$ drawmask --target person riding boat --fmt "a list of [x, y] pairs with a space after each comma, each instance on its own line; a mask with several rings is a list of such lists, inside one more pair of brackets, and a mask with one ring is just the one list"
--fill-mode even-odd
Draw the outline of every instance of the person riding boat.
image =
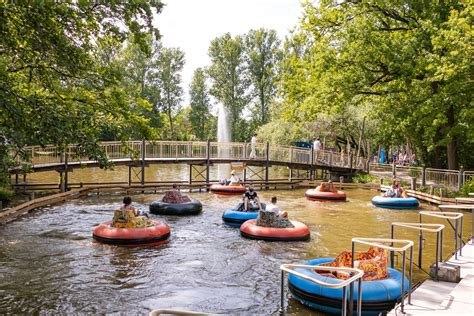
[[247, 211], [250, 209], [258, 209], [258, 210], [262, 209], [261, 204], [256, 191], [254, 189], [252, 184], [249, 184], [248, 188], [244, 194], [243, 196], [244, 204], [244, 210]]
[[139, 210], [132, 205], [132, 201], [131, 197], [127, 196], [123, 198], [123, 206], [118, 210], [114, 211], [114, 214], [111, 225], [116, 228], [143, 228], [150, 227], [154, 225], [152, 221], [148, 219], [148, 214], [145, 212]]

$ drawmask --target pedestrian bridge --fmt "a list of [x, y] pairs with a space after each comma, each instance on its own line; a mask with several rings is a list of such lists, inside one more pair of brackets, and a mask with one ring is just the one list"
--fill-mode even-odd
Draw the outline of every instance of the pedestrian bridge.
[[[117, 165], [140, 165], [144, 166], [153, 163], [161, 164], [172, 163], [180, 163], [194, 165], [208, 165], [224, 163], [242, 162], [250, 166], [285, 166], [296, 169], [311, 170], [322, 169], [346, 174], [356, 170], [363, 170], [367, 164], [366, 158], [356, 156], [352, 154], [342, 154], [324, 150], [317, 151], [310, 148], [306, 148], [259, 143], [255, 145], [255, 154], [251, 157], [252, 147], [251, 143], [242, 143], [234, 142], [228, 143], [212, 142], [172, 141], [127, 141], [125, 142], [103, 142], [99, 145], [110, 161]], [[81, 154], [81, 147], [71, 144], [65, 151], [61, 151], [55, 146], [31, 146], [24, 149], [31, 159], [28, 164], [32, 171], [37, 172], [55, 170], [59, 171], [81, 167], [99, 167], [99, 162]], [[12, 173], [20, 173], [22, 162], [17, 159], [18, 167], [12, 169]]]

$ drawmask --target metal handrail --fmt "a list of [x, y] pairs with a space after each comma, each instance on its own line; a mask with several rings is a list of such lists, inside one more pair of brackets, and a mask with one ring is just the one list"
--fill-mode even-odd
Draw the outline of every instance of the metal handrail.
[[[409, 277], [409, 281], [408, 302], [411, 303], [411, 293], [413, 265], [413, 247], [414, 243], [410, 240], [404, 240], [389, 238], [391, 239], [383, 238], [352, 238], [352, 267], [354, 267], [355, 249], [355, 244], [358, 243], [366, 245], [373, 246], [392, 251], [402, 251], [403, 255], [402, 260], [402, 266], [403, 274], [402, 278], [401, 303], [401, 310], [404, 314], [405, 288], [405, 276], [406, 254], [406, 250], [410, 248], [410, 258]], [[353, 284], [350, 285], [351, 289], [350, 292], [351, 296], [349, 300], [350, 304], [352, 304], [353, 296]], [[400, 244], [401, 243], [405, 245], [401, 247], [394, 247], [394, 244]], [[390, 246], [389, 246], [384, 243], [390, 243]], [[350, 305], [349, 309], [352, 310], [352, 306]]]
[[[342, 288], [343, 294], [342, 301], [343, 305], [341, 309], [341, 314], [345, 316], [347, 312], [347, 308], [346, 287], [351, 285], [351, 291], [353, 291], [352, 285], [355, 281], [359, 280], [358, 287], [358, 315], [362, 315], [362, 278], [365, 273], [361, 270], [356, 268], [342, 267], [333, 267], [317, 265], [286, 264], [280, 266], [281, 272], [281, 300], [280, 311], [284, 311], [284, 286], [285, 272], [292, 274], [324, 287], [331, 288]], [[349, 272], [351, 275], [348, 279], [342, 280], [336, 279], [341, 282], [335, 283], [329, 283], [322, 281], [292, 270], [292, 268], [297, 268], [330, 271], [330, 272], [339, 271]], [[353, 296], [353, 292], [351, 292], [351, 300]]]
[[[455, 247], [455, 258], [457, 261], [458, 243], [458, 237], [460, 240], [459, 254], [462, 255], [462, 247], [463, 239], [462, 241], [463, 225], [463, 213], [456, 212], [434, 211], [420, 211], [420, 224], [422, 221], [422, 215], [446, 219], [454, 231]], [[451, 219], [455, 220], [455, 224], [454, 228], [450, 221]], [[458, 232], [459, 222], [460, 220], [460, 237]]]
[[[424, 224], [420, 222], [421, 223], [396, 222], [392, 222], [391, 233], [391, 238], [394, 239], [395, 231], [394, 227], [396, 226], [406, 228], [419, 230], [419, 241], [418, 266], [421, 270], [422, 258], [422, 242], [423, 238], [422, 235], [422, 231], [432, 232], [436, 233], [436, 264], [435, 279], [438, 279], [438, 262], [442, 261], [443, 229], [444, 231], [445, 226], [441, 224], [434, 224], [428, 223]], [[393, 269], [394, 263], [394, 254], [395, 253], [391, 252], [391, 266]], [[411, 304], [411, 295], [409, 295], [408, 303]]]

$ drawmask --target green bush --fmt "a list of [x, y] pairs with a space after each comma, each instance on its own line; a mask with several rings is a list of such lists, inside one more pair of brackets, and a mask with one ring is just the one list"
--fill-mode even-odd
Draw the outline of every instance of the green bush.
[[379, 179], [376, 177], [371, 176], [370, 174], [364, 173], [359, 173], [354, 176], [353, 175], [352, 182], [355, 183], [363, 183], [361, 184], [370, 183], [379, 183]]
[[13, 191], [12, 191], [9, 189], [4, 187], [0, 187], [0, 201], [9, 201], [13, 195]]
[[461, 192], [466, 196], [470, 195], [467, 193], [471, 193], [474, 192], [474, 180], [472, 180], [464, 183], [461, 188]]

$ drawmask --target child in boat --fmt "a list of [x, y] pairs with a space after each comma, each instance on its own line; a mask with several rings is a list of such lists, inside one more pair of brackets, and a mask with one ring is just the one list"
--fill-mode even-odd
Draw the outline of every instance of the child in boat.
[[116, 228], [142, 228], [149, 227], [153, 226], [153, 222], [148, 219], [148, 215], [146, 213], [139, 210], [132, 205], [132, 201], [131, 197], [127, 196], [123, 200], [123, 205], [120, 209], [115, 211], [111, 225]]
[[259, 199], [256, 192], [253, 187], [250, 183], [249, 186], [243, 196], [244, 202], [244, 210], [248, 212], [249, 208], [253, 209], [257, 209], [260, 210], [261, 208], [260, 200]]

